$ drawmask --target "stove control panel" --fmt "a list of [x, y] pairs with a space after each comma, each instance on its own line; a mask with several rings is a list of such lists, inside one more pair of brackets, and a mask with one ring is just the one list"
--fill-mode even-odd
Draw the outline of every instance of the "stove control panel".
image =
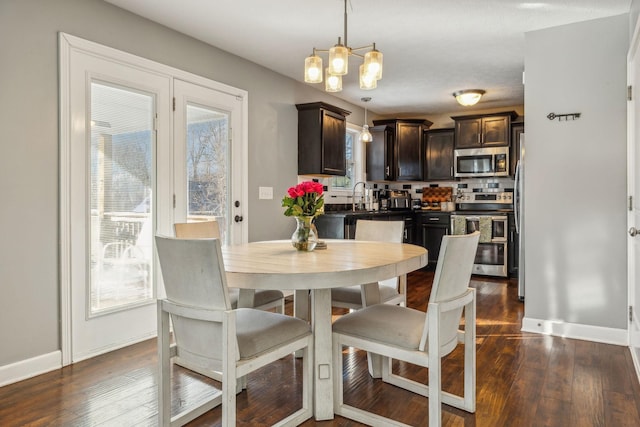
[[494, 203], [505, 204], [513, 204], [513, 193], [511, 192], [490, 193], [468, 192], [460, 192], [457, 196], [456, 203], [489, 203], [496, 204]]

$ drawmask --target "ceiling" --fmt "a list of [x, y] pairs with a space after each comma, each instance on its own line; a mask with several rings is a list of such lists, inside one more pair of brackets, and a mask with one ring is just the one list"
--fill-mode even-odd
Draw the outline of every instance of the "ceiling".
[[[348, 0], [348, 44], [351, 48], [373, 44], [384, 54], [384, 72], [376, 90], [366, 91], [359, 89], [357, 75], [358, 58], [350, 59], [350, 74], [344, 77], [343, 90], [335, 95], [356, 105], [365, 105], [360, 101], [363, 96], [373, 98], [367, 107], [378, 114], [434, 114], [444, 112], [465, 111], [454, 100], [452, 93], [457, 90], [477, 88], [487, 92], [475, 109], [486, 109], [525, 104], [523, 83], [525, 32], [629, 12], [631, 0], [549, 0], [545, 1], [497, 0]], [[303, 81], [304, 60], [314, 48], [327, 49], [337, 43], [338, 36], [344, 37], [344, 0], [328, 0], [317, 2], [298, 0], [105, 0], [110, 3], [244, 58], [291, 78]], [[582, 46], [567, 46], [567, 54], [573, 49], [586, 48]], [[323, 60], [326, 67], [328, 59], [324, 54]]]

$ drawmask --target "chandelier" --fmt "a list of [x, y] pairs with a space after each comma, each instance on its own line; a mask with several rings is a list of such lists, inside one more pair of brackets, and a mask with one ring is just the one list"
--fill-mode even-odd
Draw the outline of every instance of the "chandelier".
[[[325, 86], [326, 92], [338, 92], [342, 90], [342, 76], [348, 74], [348, 62], [349, 56], [356, 56], [363, 59], [363, 63], [359, 68], [359, 84], [361, 89], [368, 90], [373, 89], [377, 87], [377, 82], [382, 76], [382, 66], [383, 56], [381, 52], [376, 49], [375, 43], [366, 46], [354, 48], [348, 46], [347, 35], [347, 0], [344, 0], [344, 45], [342, 42], [342, 38], [338, 36], [338, 43], [330, 49], [319, 49], [313, 48], [313, 53], [305, 59], [305, 67], [304, 78], [306, 83], [322, 83], [324, 74]], [[323, 62], [318, 52], [329, 52], [329, 66], [323, 70]], [[363, 55], [355, 52], [365, 50], [366, 49], [371, 49]]]

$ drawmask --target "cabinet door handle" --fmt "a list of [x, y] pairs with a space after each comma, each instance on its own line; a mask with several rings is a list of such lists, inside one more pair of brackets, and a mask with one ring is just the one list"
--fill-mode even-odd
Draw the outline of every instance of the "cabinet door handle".
[[428, 221], [438, 221], [441, 219], [437, 217], [432, 217], [428, 219], [430, 220]]
[[478, 144], [481, 144], [481, 135], [479, 132], [477, 135], [477, 140]]
[[386, 166], [385, 173], [387, 177], [390, 175], [390, 167], [388, 166]]

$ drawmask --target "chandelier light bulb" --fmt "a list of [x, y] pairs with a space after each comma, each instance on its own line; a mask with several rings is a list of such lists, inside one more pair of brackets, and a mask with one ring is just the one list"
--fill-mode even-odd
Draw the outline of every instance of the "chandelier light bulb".
[[341, 44], [339, 38], [339, 43], [333, 47], [329, 51], [329, 65], [330, 73], [334, 75], [346, 75], [348, 72], [348, 62], [349, 50], [345, 46]]
[[364, 64], [366, 68], [368, 73], [374, 76], [376, 80], [382, 79], [382, 72], [383, 56], [381, 52], [375, 49], [375, 42], [374, 44], [374, 48], [370, 51], [365, 54], [364, 60]]
[[321, 83], [323, 79], [323, 69], [322, 58], [314, 53], [314, 54], [310, 56], [305, 59], [305, 82], [310, 83]]
[[374, 74], [368, 72], [365, 64], [361, 64], [359, 68], [359, 77], [360, 89], [367, 90], [375, 89], [377, 86], [377, 81]]
[[340, 92], [342, 89], [342, 77], [339, 75], [334, 75], [330, 73], [329, 68], [326, 68], [325, 73], [325, 90], [328, 92]]

